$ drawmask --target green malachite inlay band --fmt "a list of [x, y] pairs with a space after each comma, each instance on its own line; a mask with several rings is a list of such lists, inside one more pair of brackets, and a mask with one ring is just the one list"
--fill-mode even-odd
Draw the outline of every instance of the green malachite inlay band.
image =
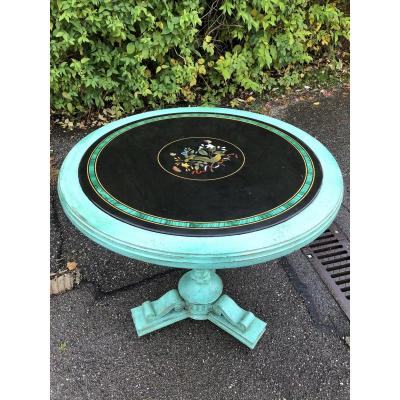
[[[272, 218], [285, 212], [300, 202], [310, 190], [314, 181], [315, 172], [313, 163], [311, 158], [307, 151], [295, 139], [283, 132], [265, 123], [236, 116], [232, 116], [220, 114], [204, 113], [177, 114], [162, 116], [152, 118], [130, 124], [114, 132], [99, 143], [92, 152], [89, 158], [87, 167], [88, 179], [96, 193], [106, 202], [113, 207], [133, 217], [155, 224], [188, 229], [215, 229], [228, 228], [252, 224], [268, 219]], [[106, 191], [98, 179], [96, 172], [96, 161], [102, 150], [113, 140], [118, 136], [136, 127], [157, 121], [184, 117], [207, 117], [229, 119], [243, 122], [261, 127], [280, 136], [294, 146], [301, 155], [304, 161], [306, 168], [306, 176], [302, 185], [295, 195], [282, 204], [275, 208], [253, 216], [238, 219], [222, 221], [203, 222], [191, 221], [180, 221], [156, 216], [137, 210], [122, 203], [116, 199]]]

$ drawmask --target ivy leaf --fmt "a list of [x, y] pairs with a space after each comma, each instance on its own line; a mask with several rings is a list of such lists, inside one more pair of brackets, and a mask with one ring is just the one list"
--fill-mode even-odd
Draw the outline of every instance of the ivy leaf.
[[273, 45], [272, 44], [269, 48], [269, 51], [271, 56], [273, 60], [276, 59], [277, 59], [277, 50], [275, 46]]
[[206, 70], [204, 66], [205, 65], [200, 65], [199, 69], [198, 70], [199, 74], [204, 75], [206, 75]]
[[70, 94], [66, 92], [62, 92], [62, 96], [68, 100], [72, 100], [72, 98]]
[[230, 16], [232, 14], [232, 10], [236, 7], [231, 2], [227, 1], [225, 1], [221, 6], [219, 9], [225, 13], [226, 13]]
[[129, 54], [133, 54], [135, 51], [135, 44], [133, 43], [129, 43], [127, 46], [127, 53]]

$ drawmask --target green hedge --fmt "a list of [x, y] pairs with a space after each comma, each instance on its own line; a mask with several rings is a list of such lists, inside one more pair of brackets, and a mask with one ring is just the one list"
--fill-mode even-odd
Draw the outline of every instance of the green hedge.
[[239, 89], [261, 93], [277, 86], [290, 86], [299, 82], [302, 66], [317, 59], [335, 60], [335, 53], [349, 38], [349, 19], [337, 4], [346, 2], [299, 0], [179, 0], [155, 0], [139, 1], [117, 0], [51, 0], [51, 105], [53, 112], [79, 115], [94, 109], [109, 107], [117, 114], [129, 113], [145, 107], [158, 107], [179, 102], [209, 103], [228, 95], [234, 95]]

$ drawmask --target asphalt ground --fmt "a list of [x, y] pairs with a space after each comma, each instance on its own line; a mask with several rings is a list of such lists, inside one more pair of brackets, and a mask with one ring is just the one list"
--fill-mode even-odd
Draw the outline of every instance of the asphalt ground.
[[[156, 299], [166, 291], [175, 287], [183, 271], [158, 267], [133, 261], [105, 250], [76, 231], [62, 213], [53, 183], [51, 194], [51, 270], [56, 271], [64, 267], [68, 260], [76, 261], [84, 281], [72, 291], [51, 297], [51, 396], [52, 400], [105, 399], [182, 399], [186, 400], [197, 399], [333, 399], [349, 399], [349, 349], [344, 339], [349, 333], [349, 322], [301, 251], [273, 262], [246, 268], [218, 271], [224, 283], [224, 290], [244, 308], [250, 310], [268, 323], [267, 330], [255, 349], [250, 350], [208, 321], [185, 320], [140, 338], [136, 335], [129, 310], [147, 299]], [[312, 101], [294, 103], [272, 110], [271, 115], [296, 125], [318, 138], [333, 153], [342, 169], [346, 190], [343, 205], [336, 222], [349, 237], [349, 98], [347, 93], [338, 93], [333, 96]], [[59, 166], [69, 149], [88, 132], [68, 133], [55, 130], [50, 137], [55, 166]]]

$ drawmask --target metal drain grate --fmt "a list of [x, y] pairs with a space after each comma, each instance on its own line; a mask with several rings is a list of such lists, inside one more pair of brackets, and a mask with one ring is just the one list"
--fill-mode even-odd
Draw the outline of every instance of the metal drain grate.
[[302, 251], [308, 258], [346, 315], [350, 319], [350, 246], [348, 240], [334, 223], [330, 228], [325, 231], [322, 235], [311, 243], [306, 247], [302, 248]]

